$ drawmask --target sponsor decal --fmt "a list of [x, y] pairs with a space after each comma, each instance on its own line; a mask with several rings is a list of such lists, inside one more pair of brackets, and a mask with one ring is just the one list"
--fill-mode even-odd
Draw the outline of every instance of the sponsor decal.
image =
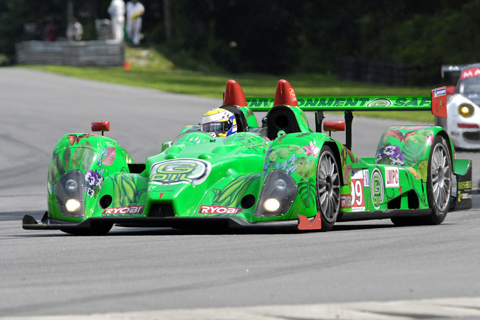
[[352, 197], [349, 193], [349, 195], [341, 195], [341, 205], [340, 203], [341, 208], [351, 208], [352, 202]]
[[472, 187], [472, 181], [460, 181], [462, 182], [458, 182], [458, 189], [471, 189]]
[[379, 169], [375, 168], [372, 172], [371, 179], [370, 178], [371, 184], [371, 192], [372, 202], [375, 209], [379, 209], [380, 205], [383, 201], [384, 192], [383, 179], [382, 175]]
[[115, 215], [134, 214], [141, 214], [143, 211], [145, 206], [141, 205], [143, 206], [127, 206], [123, 207], [109, 208], [105, 209], [102, 213], [102, 215]]
[[[371, 100], [373, 98], [363, 97], [327, 97], [323, 98], [311, 97], [297, 97], [299, 107], [313, 108], [330, 107], [351, 107], [355, 108], [362, 107], [388, 107], [392, 106], [399, 107], [427, 107], [431, 106], [431, 97], [399, 97], [394, 99], [382, 98]], [[274, 102], [273, 98], [247, 98], [247, 107], [262, 107], [271, 108]]]
[[292, 87], [291, 89], [290, 87], [289, 92], [290, 96], [292, 101], [297, 101], [296, 95]]
[[363, 171], [364, 177], [364, 185], [365, 187], [369, 187], [370, 185], [369, 174], [368, 169], [364, 169]]
[[242, 210], [241, 208], [231, 207], [220, 206], [202, 205], [199, 210], [198, 214], [239, 214]]
[[351, 189], [351, 205], [352, 211], [363, 211], [365, 210], [364, 187], [364, 183], [363, 170], [353, 170], [352, 173], [351, 181], [350, 185]]
[[348, 107], [365, 106], [365, 104], [369, 102], [369, 98], [348, 98], [350, 97], [342, 98], [335, 98], [299, 98], [298, 101], [300, 107]]
[[152, 165], [150, 176], [150, 182], [156, 184], [163, 184], [161, 185], [188, 183], [197, 185], [202, 183], [209, 175], [211, 168], [211, 163], [197, 159], [175, 159], [173, 160], [169, 160], [158, 162]]
[[419, 106], [422, 107], [427, 106], [431, 106], [431, 99], [429, 98], [420, 98], [422, 99], [412, 98], [410, 99], [401, 97], [397, 99], [394, 105], [397, 107], [415, 107]]
[[386, 187], [399, 187], [399, 169], [394, 167], [386, 167], [385, 170], [386, 180], [385, 178], [386, 183]]
[[476, 77], [480, 76], [480, 68], [470, 68], [465, 70], [464, 70], [461, 75], [460, 79], [462, 80], [467, 78]]
[[365, 106], [370, 107], [388, 107], [392, 106], [392, 102], [390, 99], [382, 98], [377, 98], [370, 102]]
[[437, 97], [446, 95], [446, 89], [444, 88], [440, 88], [442, 89], [438, 89], [434, 90], [434, 95], [435, 99]]
[[472, 199], [472, 196], [468, 193], [463, 193], [459, 191], [458, 192], [458, 202], [461, 202], [463, 200]]

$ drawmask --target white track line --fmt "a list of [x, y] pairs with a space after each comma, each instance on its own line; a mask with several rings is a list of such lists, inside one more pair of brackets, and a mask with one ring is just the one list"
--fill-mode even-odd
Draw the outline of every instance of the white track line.
[[0, 318], [14, 320], [133, 320], [304, 320], [322, 320], [326, 319], [345, 320], [396, 320], [419, 319], [459, 319], [463, 318], [474, 319], [480, 319], [480, 296], [471, 298], [448, 298], [421, 300], [381, 302], [367, 302], [297, 305], [262, 306], [254, 307], [222, 308], [187, 309], [134, 312], [81, 315], [43, 316]]

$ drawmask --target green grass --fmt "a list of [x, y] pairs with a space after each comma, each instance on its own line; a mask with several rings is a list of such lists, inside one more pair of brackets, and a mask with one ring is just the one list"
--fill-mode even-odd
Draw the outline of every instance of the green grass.
[[[278, 76], [259, 74], [215, 74], [177, 69], [172, 62], [153, 49], [148, 50], [127, 48], [126, 59], [132, 66], [128, 72], [121, 67], [100, 68], [96, 67], [44, 66], [23, 66], [25, 67], [79, 78], [127, 85], [148, 88], [170, 92], [216, 98], [221, 99], [227, 80], [233, 79], [240, 83], [247, 97], [267, 97], [274, 96], [277, 82], [282, 78], [288, 80], [294, 88], [297, 96], [348, 96], [363, 95], [422, 96], [429, 95], [431, 88], [395, 87], [363, 83], [338, 81], [334, 75], [314, 74], [294, 74]], [[355, 115], [384, 118], [399, 119], [414, 121], [433, 122], [433, 116], [428, 112], [359, 112]]]

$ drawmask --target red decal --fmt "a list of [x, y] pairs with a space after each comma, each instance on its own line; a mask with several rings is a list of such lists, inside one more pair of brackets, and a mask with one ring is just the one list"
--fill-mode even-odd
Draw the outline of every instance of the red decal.
[[129, 206], [123, 207], [109, 208], [105, 209], [102, 213], [102, 215], [108, 215], [112, 214], [116, 215], [125, 214], [140, 214], [144, 211], [144, 207], [143, 205], [141, 206]]
[[320, 212], [317, 212], [317, 214], [312, 222], [305, 216], [303, 215], [298, 215], [299, 220], [298, 227], [297, 225], [298, 230], [321, 230], [322, 226]]
[[390, 168], [385, 168], [385, 172], [386, 178], [385, 176], [386, 182], [386, 187], [399, 187], [399, 172], [398, 168], [392, 168], [394, 167]]
[[341, 195], [341, 202], [340, 207], [343, 208], [351, 208], [352, 206], [352, 197], [349, 193], [349, 195]]
[[480, 76], [480, 68], [470, 68], [465, 70], [464, 70], [461, 75], [460, 79], [462, 80], [466, 78], [468, 78]]
[[352, 177], [350, 186], [351, 190], [351, 203], [352, 211], [365, 211], [364, 186], [365, 184], [363, 174], [363, 170], [353, 170], [352, 173]]
[[236, 214], [240, 213], [242, 209], [238, 208], [232, 207], [214, 206], [202, 205], [199, 210], [198, 214]]
[[165, 193], [163, 192], [161, 193], [160, 194], [159, 198], [161, 199]]
[[453, 92], [450, 92], [452, 87], [444, 87], [446, 86], [435, 89], [432, 90], [432, 112], [433, 114], [442, 118], [446, 118], [447, 116], [447, 102], [446, 104], [447, 98], [447, 94], [453, 94], [455, 89], [455, 87], [453, 87]]

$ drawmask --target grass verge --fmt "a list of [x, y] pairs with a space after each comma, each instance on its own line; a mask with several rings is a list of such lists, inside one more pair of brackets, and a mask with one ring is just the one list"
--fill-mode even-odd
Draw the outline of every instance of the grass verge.
[[[48, 66], [22, 66], [24, 67], [63, 75], [92, 80], [147, 88], [176, 93], [216, 98], [221, 99], [226, 83], [229, 79], [234, 79], [240, 83], [246, 95], [250, 97], [269, 97], [275, 94], [276, 84], [280, 78], [288, 80], [294, 88], [297, 96], [364, 96], [375, 95], [384, 96], [388, 95], [397, 96], [424, 96], [429, 95], [431, 88], [407, 87], [395, 87], [363, 83], [338, 81], [334, 75], [314, 74], [295, 74], [279, 76], [260, 74], [213, 74], [206, 72], [183, 70], [174, 67], [173, 63], [156, 51], [152, 49], [127, 48], [126, 59], [130, 64], [130, 70], [128, 71], [121, 67], [110, 67], [106, 68], [92, 67]], [[392, 112], [356, 112], [356, 116], [364, 116], [426, 122], [433, 122], [433, 115], [428, 112]]]

